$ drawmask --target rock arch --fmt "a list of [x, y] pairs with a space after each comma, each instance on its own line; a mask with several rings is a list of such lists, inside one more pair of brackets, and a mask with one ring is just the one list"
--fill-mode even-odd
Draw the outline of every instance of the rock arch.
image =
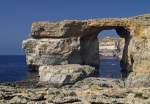
[[134, 63], [130, 64], [129, 65], [128, 54], [128, 48], [130, 41], [131, 37], [130, 32], [126, 27], [120, 26], [115, 26], [111, 25], [113, 26], [100, 26], [99, 28], [95, 29], [91, 30], [93, 29], [87, 30], [90, 31], [96, 30], [93, 33], [89, 32], [91, 34], [86, 34], [86, 35], [84, 34], [80, 39], [80, 49], [81, 47], [80, 51], [81, 51], [82, 64], [94, 66], [95, 66], [97, 70], [98, 68], [97, 72], [99, 69], [99, 62], [100, 64], [99, 55], [99, 42], [97, 37], [98, 33], [99, 33], [104, 30], [115, 29], [119, 36], [125, 39], [124, 48], [121, 61], [120, 63], [123, 71], [130, 72], [132, 71], [132, 64]]
[[[23, 47], [25, 51], [26, 54], [27, 64], [31, 66], [53, 65], [76, 64], [81, 64], [89, 65], [97, 67], [99, 66], [98, 45], [97, 34], [103, 30], [111, 29], [115, 29], [119, 36], [123, 38], [125, 38], [125, 43], [124, 50], [122, 58], [122, 67], [128, 70], [128, 71], [132, 71], [135, 73], [140, 73], [139, 70], [143, 71], [144, 75], [150, 72], [149, 66], [150, 64], [148, 60], [150, 60], [150, 58], [147, 58], [145, 54], [149, 55], [150, 57], [149, 50], [150, 48], [148, 43], [150, 42], [149, 40], [150, 36], [150, 14], [145, 14], [147, 15], [142, 15], [133, 17], [123, 18], [106, 18], [100, 19], [78, 20], [68, 20], [53, 22], [35, 22], [32, 24], [31, 33], [31, 38], [23, 41]], [[146, 67], [145, 69], [141, 69], [142, 67]], [[148, 63], [147, 65], [142, 63]], [[140, 55], [142, 52], [143, 56]], [[137, 56], [139, 55], [140, 57]]]

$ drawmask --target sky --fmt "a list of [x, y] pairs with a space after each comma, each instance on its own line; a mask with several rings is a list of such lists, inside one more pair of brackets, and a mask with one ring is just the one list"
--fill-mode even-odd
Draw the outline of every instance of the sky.
[[150, 0], [0, 0], [0, 55], [9, 54], [24, 54], [23, 50], [21, 47], [22, 40], [27, 39], [29, 36], [31, 29], [31, 23], [37, 21], [59, 20], [70, 19], [85, 19], [94, 18], [115, 17], [122, 17], [139, 15], [147, 13], [150, 13]]

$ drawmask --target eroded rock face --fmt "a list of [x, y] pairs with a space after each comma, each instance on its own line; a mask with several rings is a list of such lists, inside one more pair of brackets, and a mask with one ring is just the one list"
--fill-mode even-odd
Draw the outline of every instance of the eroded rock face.
[[131, 54], [131, 58], [133, 58], [134, 63], [133, 70], [134, 68], [134, 72], [141, 73], [145, 73], [149, 72], [150, 68], [150, 60], [149, 62], [150, 58], [150, 39], [147, 37], [144, 37], [140, 38], [135, 38], [133, 39], [131, 44], [132, 48], [130, 52]]
[[64, 38], [68, 37], [79, 36], [83, 31], [82, 29], [86, 28], [86, 22], [84, 22], [76, 20], [70, 21], [72, 20], [64, 20], [66, 21], [54, 22], [35, 22], [32, 24], [31, 33], [32, 37], [37, 38]]
[[91, 75], [91, 73], [92, 75], [95, 69], [94, 68], [87, 65], [86, 65], [70, 64], [68, 65], [59, 65], [51, 66], [53, 65], [45, 66], [40, 66], [39, 70], [40, 80], [41, 81], [47, 82], [52, 86], [59, 87], [63, 85], [69, 84], [73, 84], [78, 81]]
[[131, 43], [132, 48], [129, 49], [131, 49], [130, 52], [130, 60], [131, 58], [130, 62], [133, 63], [132, 70], [133, 68], [133, 71], [129, 76], [127, 80], [127, 86], [138, 87], [144, 86], [148, 87], [150, 86], [149, 82], [150, 84], [150, 39], [147, 37], [143, 37], [141, 38], [134, 38]]
[[46, 65], [50, 65], [67, 64], [79, 64], [81, 63], [80, 50], [80, 42], [79, 38], [74, 38], [56, 39], [32, 39], [32, 38], [23, 41], [23, 47], [25, 50], [27, 60], [27, 64], [32, 65], [39, 65], [37, 66]]
[[31, 39], [28, 39], [23, 42], [23, 47], [25, 50], [26, 55], [27, 59], [27, 64], [33, 66], [53, 65], [70, 64], [77, 64], [94, 66], [94, 67], [98, 68], [99, 64], [99, 49], [97, 36], [102, 30], [115, 29], [119, 36], [123, 38], [124, 38], [125, 42], [123, 43], [125, 44], [121, 61], [121, 66], [123, 70], [128, 72], [129, 76], [130, 76], [129, 72], [135, 73], [134, 74], [135, 80], [138, 75], [143, 76], [147, 73], [150, 73], [150, 69], [149, 71], [150, 65], [150, 54], [149, 56], [150, 48], [150, 17], [149, 13], [144, 15], [126, 18], [112, 18], [81, 20], [68, 20], [57, 22], [36, 22], [32, 24]]

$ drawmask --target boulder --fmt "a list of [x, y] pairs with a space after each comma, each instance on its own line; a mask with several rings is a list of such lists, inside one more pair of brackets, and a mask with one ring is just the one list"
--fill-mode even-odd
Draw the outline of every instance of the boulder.
[[39, 69], [40, 81], [44, 82], [48, 82], [49, 84], [57, 87], [68, 84], [72, 84], [76, 82], [93, 74], [94, 70], [95, 70], [94, 68], [87, 65], [86, 65], [70, 64], [68, 65], [59, 65], [51, 66], [53, 65], [45, 66], [40, 66]]

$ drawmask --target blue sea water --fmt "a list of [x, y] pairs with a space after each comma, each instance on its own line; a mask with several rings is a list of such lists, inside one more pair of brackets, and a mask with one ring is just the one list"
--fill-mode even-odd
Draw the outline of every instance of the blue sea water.
[[121, 72], [120, 61], [117, 57], [109, 56], [102, 56], [101, 55], [100, 62], [99, 77], [112, 78], [121, 78]]
[[[26, 64], [26, 60], [24, 55], [0, 55], [0, 83], [7, 82], [11, 82], [20, 81], [26, 79], [30, 76], [33, 76], [33, 74], [32, 74], [28, 71], [29, 69]], [[120, 69], [119, 61], [114, 57], [101, 57], [100, 68], [99, 73], [99, 77], [105, 77], [118, 78], [120, 77], [120, 73], [121, 67]]]
[[20, 55], [0, 55], [0, 83], [5, 82], [13, 82], [22, 80], [26, 78], [28, 72], [28, 68], [26, 64], [25, 57], [26, 56]]

